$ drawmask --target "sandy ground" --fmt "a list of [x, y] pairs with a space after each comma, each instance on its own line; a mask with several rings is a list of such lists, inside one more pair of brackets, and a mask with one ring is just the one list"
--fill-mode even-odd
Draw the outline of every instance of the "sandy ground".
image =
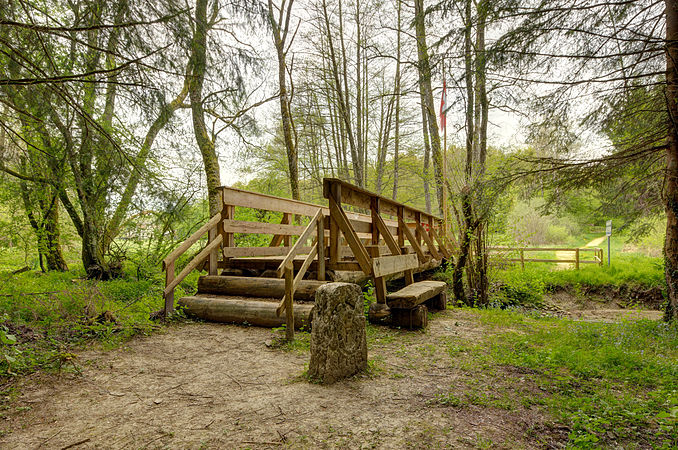
[[543, 394], [514, 368], [506, 368], [506, 373], [487, 374], [457, 365], [446, 349], [452, 343], [476, 343], [487, 331], [465, 311], [447, 310], [432, 320], [426, 332], [384, 329], [382, 338], [371, 341], [369, 356], [375, 369], [370, 376], [364, 375], [329, 386], [310, 384], [301, 376], [308, 361], [308, 351], [288, 351], [266, 347], [272, 336], [272, 330], [219, 324], [191, 323], [170, 326], [165, 332], [130, 341], [127, 345], [114, 351], [90, 350], [78, 356], [81, 373], [39, 374], [24, 378], [17, 387], [19, 394], [1, 426], [0, 447], [9, 449], [38, 448], [303, 448], [538, 448], [561, 446], [568, 433], [558, 428], [535, 405], [502, 407], [467, 405], [463, 407], [444, 406], [434, 400], [450, 391], [462, 395], [470, 389], [502, 389], [506, 392], [534, 390], [538, 396]]

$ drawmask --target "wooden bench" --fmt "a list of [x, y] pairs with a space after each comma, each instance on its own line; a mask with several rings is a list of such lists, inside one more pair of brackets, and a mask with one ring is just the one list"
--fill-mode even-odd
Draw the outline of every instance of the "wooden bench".
[[435, 311], [445, 309], [447, 301], [446, 288], [446, 283], [437, 281], [420, 281], [406, 286], [398, 291], [387, 295], [386, 299], [391, 315], [391, 325], [412, 328], [426, 328], [428, 319], [428, 309]]
[[447, 302], [446, 283], [438, 281], [422, 281], [410, 284], [396, 292], [391, 293], [386, 295], [386, 304], [371, 303], [368, 316], [371, 323], [413, 328], [426, 328], [429, 308], [434, 311], [445, 309]]
[[441, 297], [445, 297], [446, 283], [441, 281], [421, 281], [409, 285], [396, 292], [386, 295], [387, 305], [391, 308], [399, 308], [410, 309], [430, 300], [434, 300], [429, 305], [433, 309], [445, 309], [445, 303], [441, 302]]

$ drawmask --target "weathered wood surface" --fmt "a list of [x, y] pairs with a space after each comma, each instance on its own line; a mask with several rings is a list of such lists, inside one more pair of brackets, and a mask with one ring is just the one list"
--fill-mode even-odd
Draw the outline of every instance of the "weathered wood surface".
[[398, 291], [387, 295], [387, 304], [392, 308], [412, 308], [430, 299], [444, 291], [446, 287], [446, 283], [441, 281], [421, 281], [409, 285]]
[[[225, 247], [223, 250], [223, 255], [228, 258], [237, 257], [250, 257], [273, 256], [284, 256], [288, 254], [292, 247]], [[299, 250], [304, 254], [308, 253], [311, 249], [311, 247], [303, 247]]]
[[374, 277], [381, 277], [398, 273], [407, 270], [419, 268], [418, 258], [416, 254], [405, 254], [407, 255], [385, 256], [377, 257], [373, 258], [373, 273]]
[[313, 220], [303, 229], [298, 240], [292, 247], [290, 251], [281, 262], [277, 269], [278, 277], [282, 277], [286, 268], [292, 268], [294, 258], [301, 253], [301, 249], [305, 246], [306, 241], [312, 236], [317, 229], [317, 225], [323, 216], [322, 210], [318, 210], [314, 216]]
[[[276, 310], [278, 303], [275, 299], [269, 300], [263, 299], [224, 297], [216, 295], [209, 295], [199, 294], [195, 296], [184, 297], [179, 300], [179, 304], [185, 307], [188, 314], [206, 320], [225, 323], [245, 323], [265, 327], [279, 327], [285, 323], [285, 317], [277, 317]], [[314, 305], [295, 303], [294, 308], [294, 325], [296, 329], [310, 326], [309, 316]]]
[[171, 262], [173, 262], [194, 244], [209, 230], [217, 226], [222, 217], [220, 213], [218, 213], [189, 237], [177, 248], [170, 253], [163, 261], [163, 269]]
[[[228, 187], [222, 187], [223, 199], [223, 204], [236, 206], [253, 208], [307, 216], [314, 216], [321, 206], [315, 204], [288, 199], [273, 196], [265, 194], [250, 192]], [[328, 209], [324, 207], [326, 214], [330, 213]]]
[[[201, 276], [198, 280], [198, 293], [203, 293], [244, 296], [251, 297], [273, 297], [279, 300], [285, 295], [285, 280], [277, 278], [249, 277], [219, 276]], [[313, 300], [315, 292], [325, 282], [314, 280], [300, 280], [297, 287], [294, 297], [301, 300]]]
[[257, 234], [268, 234], [288, 236], [292, 236], [301, 235], [304, 231], [306, 227], [304, 226], [283, 224], [256, 222], [251, 222], [227, 219], [223, 221], [225, 232], [234, 233]]
[[195, 269], [208, 258], [209, 254], [221, 244], [222, 240], [222, 235], [219, 235], [211, 242], [192, 260], [184, 268], [165, 288], [163, 294], [167, 295], [174, 290], [174, 289], [189, 273]]

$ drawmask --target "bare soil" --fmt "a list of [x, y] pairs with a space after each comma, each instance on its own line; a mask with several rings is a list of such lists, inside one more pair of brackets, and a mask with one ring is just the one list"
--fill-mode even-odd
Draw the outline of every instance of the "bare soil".
[[[302, 375], [310, 357], [306, 349], [287, 351], [265, 345], [273, 337], [272, 330], [220, 324], [190, 323], [171, 325], [166, 331], [134, 340], [113, 351], [89, 350], [78, 355], [79, 372], [39, 373], [18, 381], [17, 395], [0, 426], [2, 448], [113, 448], [527, 448], [562, 447], [568, 432], [554, 425], [549, 416], [535, 405], [522, 405], [510, 396], [512, 392], [537, 396], [545, 394], [517, 369], [510, 367], [491, 373], [457, 364], [449, 352], [450, 346], [472, 344], [490, 332], [464, 311], [450, 310], [437, 314], [425, 332], [378, 328], [369, 339], [370, 373], [327, 386], [308, 383]], [[461, 397], [467, 394], [486, 399], [461, 405], [444, 401], [451, 394]]]

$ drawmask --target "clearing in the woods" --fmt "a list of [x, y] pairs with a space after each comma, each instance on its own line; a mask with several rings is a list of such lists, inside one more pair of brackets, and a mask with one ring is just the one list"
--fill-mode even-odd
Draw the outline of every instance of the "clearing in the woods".
[[[619, 335], [665, 324], [634, 320], [605, 324], [497, 310], [449, 309], [433, 316], [426, 331], [410, 331], [368, 326], [370, 372], [328, 387], [310, 383], [303, 377], [309, 358], [308, 333], [300, 333], [294, 345], [275, 346], [279, 331], [243, 326], [201, 323], [179, 323], [149, 337], [136, 338], [116, 350], [88, 350], [77, 356], [77, 371], [65, 366], [60, 374], [37, 373], [20, 380], [3, 422], [0, 444], [3, 448], [370, 448], [521, 448], [560, 447], [570, 440], [597, 436], [582, 427], [583, 421], [566, 415], [571, 401], [603, 394], [597, 390], [626, 383], [623, 373], [612, 372], [591, 384], [590, 376], [583, 376], [566, 360], [545, 366], [522, 357], [514, 339], [524, 340], [523, 346], [575, 345], [578, 334], [557, 342], [544, 337], [560, 333], [599, 332]], [[609, 429], [604, 438], [611, 445], [658, 443], [669, 434], [661, 434], [661, 424], [649, 416], [642, 430]], [[644, 391], [633, 401], [639, 405], [648, 400]], [[570, 373], [566, 384], [560, 375]], [[583, 393], [571, 391], [576, 384]], [[614, 342], [601, 343], [603, 349]]]

